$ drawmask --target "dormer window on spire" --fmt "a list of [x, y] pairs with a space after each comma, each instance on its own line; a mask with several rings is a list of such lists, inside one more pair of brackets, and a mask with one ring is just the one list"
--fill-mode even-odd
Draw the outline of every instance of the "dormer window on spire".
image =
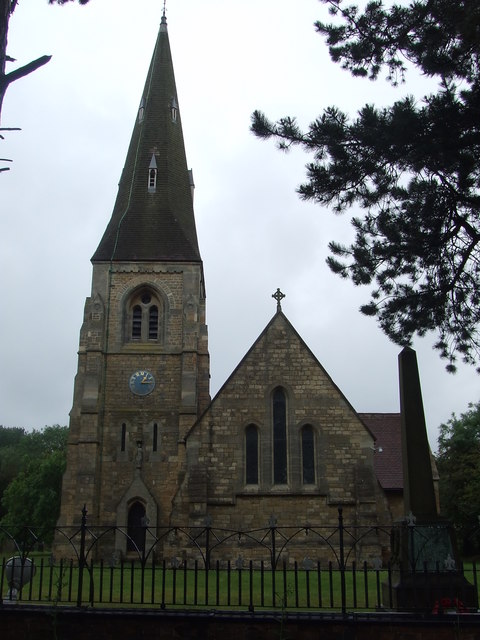
[[156, 193], [157, 171], [157, 166], [155, 156], [153, 153], [152, 156], [149, 167], [148, 182], [148, 193]]
[[170, 110], [171, 108], [171, 118], [172, 122], [176, 123], [177, 122], [178, 114], [178, 105], [175, 97], [173, 97], [171, 101]]
[[145, 102], [143, 97], [142, 96], [141, 101], [139, 106], [138, 117], [138, 121], [139, 123], [143, 122], [144, 116], [145, 106]]

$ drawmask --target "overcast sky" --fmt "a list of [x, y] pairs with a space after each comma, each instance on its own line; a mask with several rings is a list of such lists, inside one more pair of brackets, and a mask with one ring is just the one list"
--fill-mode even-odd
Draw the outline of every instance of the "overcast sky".
[[[167, 17], [188, 161], [193, 170], [196, 187], [195, 208], [200, 247], [205, 267], [213, 397], [276, 311], [271, 295], [279, 286], [286, 295], [281, 308], [357, 412], [398, 412], [398, 348], [385, 337], [374, 320], [361, 315], [357, 308], [368, 299], [368, 288], [359, 289], [331, 274], [325, 262], [329, 240], [348, 241], [352, 236], [349, 218], [301, 201], [294, 191], [303, 179], [307, 156], [301, 152], [279, 153], [272, 141], [262, 142], [249, 133], [251, 111], [260, 109], [273, 119], [294, 114], [304, 127], [328, 105], [337, 104], [352, 115], [367, 101], [384, 106], [410, 92], [420, 97], [428, 84], [421, 80], [393, 90], [383, 79], [373, 83], [353, 78], [330, 61], [325, 43], [313, 28], [313, 21], [327, 16], [325, 7], [316, 0], [247, 0], [236, 3], [223, 0], [167, 0]], [[88, 5], [49, 6], [46, 0], [22, 0], [11, 21], [8, 53], [18, 60], [9, 70], [47, 53], [53, 56], [48, 65], [10, 87], [5, 100], [1, 126], [23, 128], [8, 134], [0, 149], [0, 156], [14, 159], [10, 172], [0, 173], [0, 220], [2, 307], [0, 318], [0, 425], [33, 428], [68, 423], [84, 302], [91, 289], [91, 258], [109, 219], [162, 12], [163, 0], [91, 0]], [[429, 337], [415, 340], [430, 442], [435, 449], [439, 425], [480, 399], [479, 378], [472, 367], [461, 366], [455, 376], [446, 373]]]

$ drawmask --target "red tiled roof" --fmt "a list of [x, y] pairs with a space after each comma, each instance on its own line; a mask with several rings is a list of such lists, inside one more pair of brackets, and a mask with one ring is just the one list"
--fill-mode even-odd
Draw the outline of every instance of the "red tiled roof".
[[401, 439], [401, 418], [400, 413], [360, 413], [359, 416], [365, 424], [371, 431], [376, 439], [375, 445], [374, 464], [374, 469], [378, 480], [383, 489], [388, 490], [403, 490], [402, 452]]

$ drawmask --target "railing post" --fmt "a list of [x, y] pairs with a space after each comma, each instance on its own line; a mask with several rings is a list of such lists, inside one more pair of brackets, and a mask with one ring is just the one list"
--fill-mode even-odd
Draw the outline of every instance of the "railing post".
[[275, 575], [276, 567], [276, 530], [277, 520], [273, 514], [272, 514], [269, 521], [269, 525], [271, 537], [271, 560], [272, 582], [272, 606], [275, 607], [276, 605], [276, 573]]
[[272, 570], [275, 570], [276, 566], [276, 532], [277, 520], [272, 513], [269, 520], [269, 524], [271, 539], [271, 566]]
[[[205, 522], [206, 535], [205, 542], [205, 568], [208, 573], [210, 567], [210, 552], [211, 554], [210, 545], [210, 533], [212, 522], [210, 515], [207, 515]], [[207, 575], [207, 581], [208, 579], [208, 574]]]
[[340, 506], [338, 509], [339, 533], [339, 543], [340, 547], [339, 552], [340, 576], [341, 580], [341, 602], [342, 614], [345, 615], [346, 613], [346, 593], [345, 572], [344, 549], [344, 537], [343, 514], [343, 510]]
[[80, 534], [81, 535], [80, 540], [79, 563], [78, 589], [77, 596], [77, 607], [81, 607], [82, 603], [83, 581], [83, 574], [85, 563], [85, 543], [86, 533], [87, 511], [85, 503], [82, 512], [82, 516]]

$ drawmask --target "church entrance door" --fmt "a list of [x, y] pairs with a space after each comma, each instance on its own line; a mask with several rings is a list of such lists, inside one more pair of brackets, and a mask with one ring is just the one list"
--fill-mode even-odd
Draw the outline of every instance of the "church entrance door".
[[131, 506], [128, 513], [127, 540], [127, 551], [144, 551], [145, 541], [146, 527], [145, 529], [146, 513], [145, 506], [140, 502], [136, 501]]

